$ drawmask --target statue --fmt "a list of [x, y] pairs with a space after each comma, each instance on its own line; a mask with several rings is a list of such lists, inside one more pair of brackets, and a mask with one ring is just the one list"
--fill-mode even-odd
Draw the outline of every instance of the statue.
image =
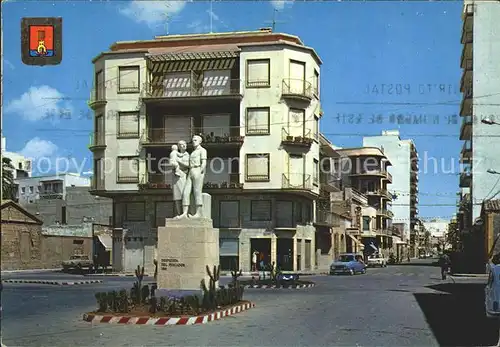
[[173, 190], [173, 198], [175, 205], [175, 213], [177, 217], [185, 213], [187, 216], [187, 207], [184, 211], [182, 202], [184, 189], [188, 178], [189, 170], [189, 161], [190, 155], [186, 152], [187, 148], [187, 145], [185, 141], [181, 140], [178, 144], [178, 149], [176, 145], [172, 146], [172, 152], [170, 155], [170, 162], [173, 167], [173, 178], [172, 182]]

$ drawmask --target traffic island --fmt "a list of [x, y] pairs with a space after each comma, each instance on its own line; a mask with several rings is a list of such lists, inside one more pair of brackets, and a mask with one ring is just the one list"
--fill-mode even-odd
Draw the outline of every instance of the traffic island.
[[242, 287], [249, 289], [301, 289], [315, 287], [315, 282], [299, 279], [299, 274], [285, 274], [275, 267], [275, 262], [269, 265], [269, 273], [264, 272], [260, 275], [258, 277], [254, 276], [249, 280], [238, 281], [238, 278], [243, 275], [241, 270], [236, 271], [236, 270], [231, 271], [231, 275], [234, 283], [238, 282]]
[[11, 280], [2, 280], [2, 283], [28, 284], [35, 284], [56, 285], [64, 286], [77, 285], [83, 285], [94, 284], [103, 283], [103, 281], [101, 280], [78, 281], [58, 281], [36, 280], [19, 280], [13, 279]]
[[244, 287], [238, 282], [234, 282], [227, 286], [217, 286], [220, 274], [220, 267], [215, 265], [212, 272], [207, 265], [206, 270], [209, 280], [208, 287], [203, 278], [200, 285], [202, 291], [201, 295], [181, 293], [175, 295], [167, 291], [167, 295], [161, 296], [165, 289], [158, 289], [156, 284], [143, 285], [144, 275], [144, 268], [138, 267], [136, 271], [136, 281], [130, 291], [123, 289], [119, 291], [103, 292], [95, 294], [98, 306], [97, 310], [83, 314], [83, 321], [98, 323], [130, 324], [149, 325], [186, 325], [203, 324], [229, 316], [250, 309], [256, 305], [243, 299]]

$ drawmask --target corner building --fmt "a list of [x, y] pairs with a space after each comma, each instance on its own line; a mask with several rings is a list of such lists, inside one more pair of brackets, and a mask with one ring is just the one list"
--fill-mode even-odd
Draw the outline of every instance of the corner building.
[[173, 35], [157, 37], [153, 40], [117, 42], [93, 60], [95, 70], [94, 85], [89, 103], [95, 114], [95, 127], [89, 146], [94, 156], [94, 176], [91, 190], [93, 194], [113, 198], [115, 258], [114, 263], [117, 270], [130, 271], [143, 264], [146, 269], [152, 270], [158, 230], [174, 212], [171, 185], [172, 172], [164, 165], [173, 145], [182, 139], [190, 143], [193, 134], [201, 135], [209, 156], [204, 191], [212, 196], [212, 217], [214, 226], [220, 230], [220, 262], [222, 270], [229, 270], [236, 265], [245, 271], [251, 270], [252, 251], [259, 251], [265, 263], [276, 262], [284, 270], [311, 270], [316, 264], [314, 216], [316, 199], [319, 194], [319, 120], [321, 115], [319, 82], [321, 60], [313, 49], [304, 45], [298, 37], [262, 29], [258, 31], [191, 35]]

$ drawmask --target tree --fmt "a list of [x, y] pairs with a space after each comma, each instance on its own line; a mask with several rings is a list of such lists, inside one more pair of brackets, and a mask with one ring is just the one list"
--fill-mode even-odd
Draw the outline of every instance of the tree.
[[3, 199], [6, 200], [10, 199], [11, 200], [15, 199], [15, 186], [14, 181], [13, 170], [15, 169], [11, 162], [11, 158], [2, 157], [2, 187]]

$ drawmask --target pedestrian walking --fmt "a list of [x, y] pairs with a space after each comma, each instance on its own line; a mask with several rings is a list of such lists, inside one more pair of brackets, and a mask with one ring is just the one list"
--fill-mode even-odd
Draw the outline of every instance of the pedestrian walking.
[[260, 252], [254, 251], [252, 255], [252, 271], [257, 271], [257, 265], [258, 253]]
[[451, 265], [451, 261], [448, 255], [444, 253], [440, 256], [440, 257], [438, 262], [441, 269], [441, 272], [442, 280], [446, 280], [447, 276], [447, 274]]

